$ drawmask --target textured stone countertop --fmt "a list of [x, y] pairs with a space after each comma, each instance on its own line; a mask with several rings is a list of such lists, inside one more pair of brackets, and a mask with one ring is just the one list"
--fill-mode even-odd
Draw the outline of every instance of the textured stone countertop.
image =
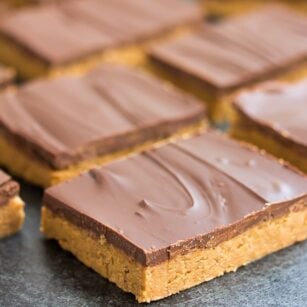
[[[23, 231], [16, 236], [0, 241], [0, 306], [32, 306], [132, 306], [136, 305], [132, 295], [124, 293], [114, 285], [86, 267], [75, 259], [72, 255], [62, 250], [55, 241], [45, 241], [39, 232], [40, 203], [42, 192], [38, 189], [22, 183], [22, 196], [27, 203], [26, 211], [27, 217]], [[154, 306], [279, 306], [307, 306], [307, 241], [269, 256], [246, 267], [240, 269], [235, 273], [231, 273], [158, 302], [150, 304]]]

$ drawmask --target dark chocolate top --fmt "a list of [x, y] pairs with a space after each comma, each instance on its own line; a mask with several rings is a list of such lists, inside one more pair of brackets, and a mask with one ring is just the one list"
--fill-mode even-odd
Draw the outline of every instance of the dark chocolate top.
[[239, 87], [268, 77], [307, 59], [307, 17], [277, 5], [267, 7], [261, 10], [213, 24], [205, 23], [200, 30], [193, 34], [177, 40], [153, 46], [149, 53], [153, 60], [176, 71], [183, 72], [218, 90], [231, 90]]
[[1, 89], [8, 85], [12, 83], [15, 77], [15, 73], [13, 69], [3, 66], [0, 63], [0, 89]]
[[158, 80], [140, 71], [116, 65], [104, 65], [83, 77], [66, 77], [50, 80], [38, 80], [22, 87], [18, 91], [4, 93], [0, 97], [0, 132], [5, 133], [10, 141], [15, 141], [23, 150], [35, 155], [36, 158], [56, 169], [64, 168], [73, 163], [104, 154], [128, 148], [152, 140], [170, 135], [187, 125], [195, 124], [204, 118], [204, 107], [195, 99], [162, 83]]
[[307, 79], [294, 84], [287, 84], [274, 82], [270, 82], [258, 87], [254, 90], [244, 92], [237, 97], [234, 104], [236, 108], [255, 124], [267, 129], [272, 130], [277, 133], [282, 137], [290, 140], [304, 146], [307, 150]]
[[178, 0], [101, 0], [71, 0], [62, 2], [56, 5], [48, 5], [26, 9], [15, 13], [0, 23], [0, 34], [9, 38], [41, 59], [52, 65], [59, 65], [82, 58], [94, 53], [103, 51], [109, 48], [150, 38], [176, 26], [201, 20], [201, 13], [197, 6]]
[[183, 253], [195, 247], [208, 247], [213, 246], [242, 232], [253, 224], [286, 212], [292, 204], [300, 199], [300, 206], [307, 206], [307, 177], [296, 172], [271, 157], [213, 132], [208, 133], [157, 149], [128, 159], [115, 162], [105, 167], [92, 170], [72, 180], [46, 190], [43, 203], [57, 214], [62, 215], [74, 223], [89, 230], [95, 235], [105, 235], [107, 240], [144, 265], [154, 265], [179, 253]]
[[7, 204], [10, 199], [15, 196], [19, 193], [19, 187], [18, 183], [12, 180], [11, 181], [11, 177], [5, 173], [0, 169], [0, 206]]

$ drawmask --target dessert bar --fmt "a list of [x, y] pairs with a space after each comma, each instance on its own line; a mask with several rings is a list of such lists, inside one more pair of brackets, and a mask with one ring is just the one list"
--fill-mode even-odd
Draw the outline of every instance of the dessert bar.
[[307, 239], [307, 177], [270, 156], [213, 132], [209, 132], [204, 134], [150, 151], [130, 158], [115, 162], [101, 168], [95, 168], [72, 180], [50, 188], [45, 191], [43, 203], [41, 228], [46, 237], [57, 240], [64, 249], [73, 253], [79, 260], [116, 284], [125, 291], [132, 292], [140, 303], [160, 299], [221, 275], [227, 272], [234, 271], [239, 267], [292, 244]]
[[213, 120], [220, 122], [232, 119], [231, 98], [234, 93], [245, 87], [253, 85], [260, 81], [275, 77], [290, 80], [297, 80], [307, 75], [307, 17], [277, 5], [268, 7], [242, 16], [232, 18], [216, 23], [206, 23], [195, 33], [185, 37], [158, 44], [148, 50], [151, 61], [149, 68], [160, 76], [168, 79], [181, 87], [203, 99], [209, 106], [209, 112]]
[[25, 217], [24, 210], [24, 204], [20, 197], [18, 196], [19, 192], [19, 186], [17, 182], [13, 181], [9, 175], [0, 170], [0, 238], [2, 238], [13, 234], [20, 230], [23, 224], [24, 218]]
[[118, 65], [105, 64], [84, 76], [67, 76], [56, 79], [38, 80], [27, 84], [14, 91], [8, 91], [0, 95], [0, 163], [13, 173], [23, 177], [33, 183], [43, 186], [48, 186], [72, 177], [96, 164], [101, 164], [132, 152], [155, 146], [170, 139], [187, 136], [203, 129], [205, 125], [205, 110], [202, 104], [194, 98], [180, 91], [141, 71]]
[[290, 162], [303, 171], [307, 173], [307, 79], [294, 84], [290, 84], [277, 82], [269, 82], [251, 91], [244, 92], [235, 99], [234, 106], [237, 116], [231, 132], [234, 137], [253, 143], [273, 154]]
[[184, 32], [200, 22], [202, 18], [201, 11], [197, 5], [177, 0], [148, 0], [144, 1], [136, 0], [72, 0], [38, 6], [32, 6], [21, 10], [0, 21], [0, 60], [17, 68], [19, 75], [23, 78], [30, 78], [45, 75], [57, 76], [68, 73], [81, 73], [93, 67], [102, 62], [117, 61], [131, 64], [135, 64], [143, 60], [142, 45], [152, 40], [161, 39]]

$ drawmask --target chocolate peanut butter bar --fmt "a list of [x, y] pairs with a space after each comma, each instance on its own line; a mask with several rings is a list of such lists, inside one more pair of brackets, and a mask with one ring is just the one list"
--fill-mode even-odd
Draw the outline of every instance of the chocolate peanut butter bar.
[[0, 239], [13, 234], [20, 230], [23, 224], [24, 218], [25, 217], [24, 210], [24, 204], [18, 195], [19, 193], [19, 186], [17, 182], [13, 181], [9, 175], [0, 170]]
[[133, 64], [143, 60], [142, 43], [186, 30], [203, 19], [199, 6], [177, 0], [103, 0], [72, 0], [54, 4], [30, 7], [19, 11], [0, 22], [0, 60], [17, 68], [21, 77], [28, 78], [44, 75], [59, 75], [70, 72], [75, 73], [83, 72], [102, 62], [109, 61], [118, 61]]
[[155, 45], [149, 51], [151, 62], [151, 67], [157, 74], [170, 80], [176, 84], [200, 97], [208, 104], [211, 117], [216, 121], [223, 121], [227, 119], [232, 119], [231, 96], [242, 88], [253, 85], [260, 81], [275, 77], [296, 80], [307, 74], [307, 17], [279, 6], [270, 6], [261, 10], [214, 24], [206, 23], [195, 33], [170, 42]]
[[307, 177], [265, 154], [215, 133], [209, 132], [202, 135], [158, 148], [131, 158], [115, 162], [102, 168], [95, 168], [70, 181], [47, 189], [44, 196], [42, 214], [42, 230], [47, 238], [56, 239], [63, 248], [73, 253], [79, 260], [116, 284], [125, 291], [132, 292], [140, 303], [160, 299], [221, 275], [227, 272], [234, 271], [239, 267], [292, 244], [307, 239]]
[[0, 164], [4, 165], [13, 173], [17, 174], [34, 183], [44, 186], [48, 186], [67, 179], [97, 164], [101, 164], [124, 155], [153, 146], [171, 139], [190, 135], [204, 128], [205, 109], [199, 101], [192, 97], [187, 95], [140, 71], [117, 65], [106, 64], [82, 77], [78, 76], [62, 77], [58, 79], [38, 80], [28, 84], [15, 91], [10, 91], [0, 95]]
[[251, 142], [273, 154], [290, 162], [307, 173], [307, 79], [294, 84], [281, 83], [277, 82], [269, 82], [251, 91], [247, 91], [238, 96], [235, 100], [234, 107], [237, 112], [237, 119], [232, 129], [232, 136]]

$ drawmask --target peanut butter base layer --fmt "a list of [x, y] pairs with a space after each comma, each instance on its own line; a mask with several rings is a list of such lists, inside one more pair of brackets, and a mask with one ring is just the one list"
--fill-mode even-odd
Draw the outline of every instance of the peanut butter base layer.
[[178, 28], [170, 32], [149, 40], [143, 43], [129, 45], [104, 51], [87, 57], [81, 60], [68, 64], [57, 67], [51, 67], [38, 58], [28, 52], [11, 40], [1, 35], [0, 36], [0, 58], [2, 62], [16, 68], [21, 79], [30, 79], [44, 76], [52, 78], [67, 75], [80, 75], [85, 73], [103, 63], [116, 63], [125, 64], [131, 66], [138, 66], [143, 64], [146, 60], [144, 49], [154, 43], [176, 38], [186, 34], [192, 31], [194, 25], [186, 25]]
[[[228, 122], [233, 123], [236, 117], [235, 112], [231, 104], [234, 98], [241, 90], [246, 89], [246, 87], [228, 93], [220, 94], [214, 90], [209, 88], [203, 83], [190, 76], [173, 71], [156, 62], [150, 61], [152, 62], [146, 62], [144, 66], [146, 70], [147, 70], [163, 79], [167, 80], [176, 86], [194, 95], [203, 101], [207, 108], [209, 118], [215, 123], [219, 123]], [[307, 62], [290, 69], [286, 72], [271, 76], [279, 80], [289, 82], [295, 82], [303, 79], [307, 77]], [[255, 85], [251, 83], [251, 87]]]
[[55, 214], [44, 206], [42, 212], [41, 229], [47, 238], [57, 240], [62, 248], [73, 253], [83, 263], [114, 283], [124, 291], [133, 293], [139, 302], [148, 302], [160, 299], [214, 278], [235, 270], [239, 267], [261, 258], [269, 254], [291, 245], [296, 242], [307, 239], [307, 211], [306, 206], [300, 211], [291, 211], [285, 215], [262, 222], [256, 225], [239, 235], [229, 240], [223, 242], [213, 248], [194, 249], [154, 266], [143, 266], [128, 256], [122, 251], [106, 241], [104, 237], [97, 238], [85, 229], [76, 226], [64, 218]]
[[201, 122], [190, 127], [187, 127], [179, 131], [171, 137], [153, 141], [149, 141], [136, 147], [102, 156], [89, 160], [84, 161], [62, 170], [55, 170], [31, 157], [16, 146], [8, 141], [5, 137], [0, 135], [0, 164], [4, 166], [12, 173], [23, 178], [32, 183], [44, 187], [51, 186], [72, 178], [87, 170], [91, 169], [97, 165], [104, 165], [114, 160], [126, 157], [130, 155], [150, 149], [158, 147], [181, 138], [188, 138], [188, 137], [201, 132], [205, 130], [207, 125], [206, 121], [201, 121]]
[[13, 198], [12, 198], [8, 204], [1, 206], [0, 207], [0, 238], [2, 238], [13, 234], [19, 231], [21, 228], [23, 224], [25, 216], [24, 209], [24, 204], [22, 200], [17, 196]]

